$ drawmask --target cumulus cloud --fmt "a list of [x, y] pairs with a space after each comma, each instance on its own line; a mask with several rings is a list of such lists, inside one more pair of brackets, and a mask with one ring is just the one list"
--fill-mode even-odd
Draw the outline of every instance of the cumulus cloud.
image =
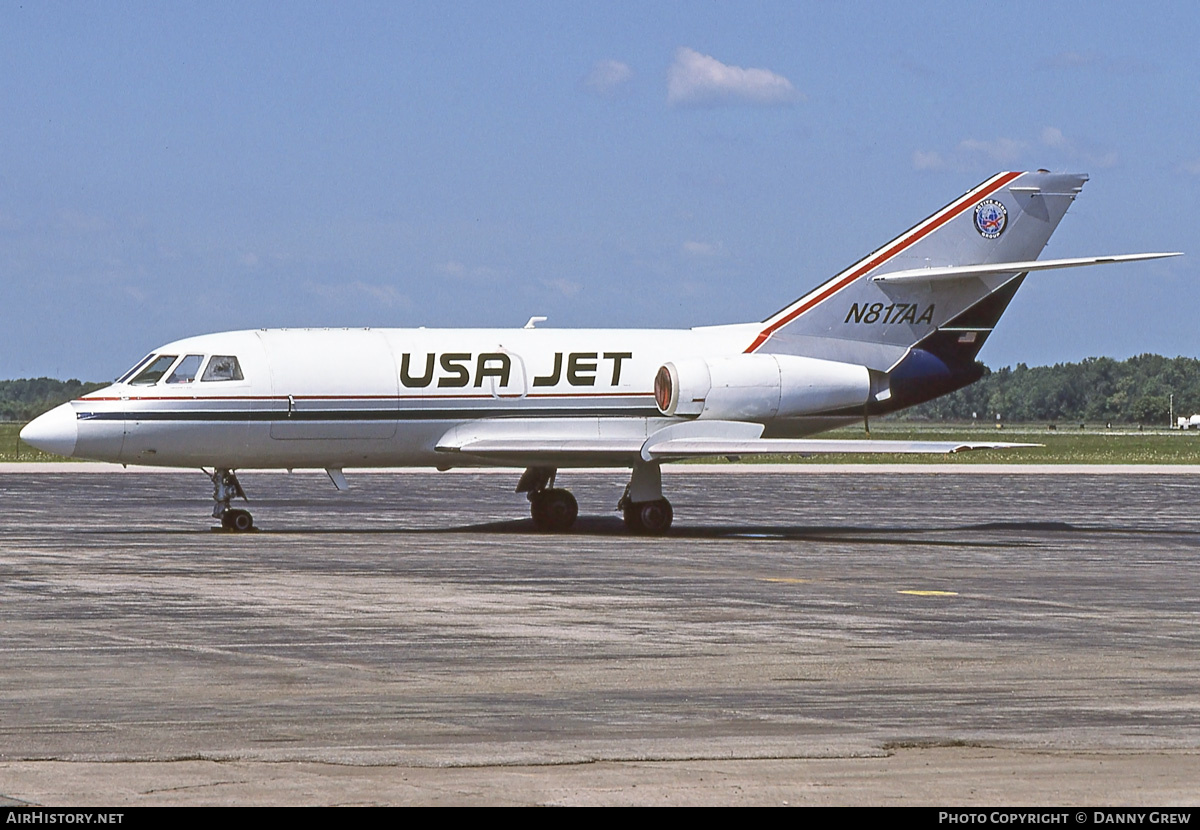
[[1025, 142], [1003, 137], [987, 140], [967, 139], [959, 143], [959, 150], [965, 154], [984, 158], [992, 162], [1002, 164], [1012, 164], [1019, 159], [1027, 146]]
[[610, 97], [622, 92], [627, 86], [634, 76], [633, 70], [625, 63], [614, 60], [602, 60], [595, 63], [584, 81], [585, 86], [593, 92], [599, 95]]
[[390, 285], [368, 283], [358, 280], [349, 283], [337, 284], [308, 283], [306, 287], [309, 292], [325, 300], [338, 303], [357, 302], [364, 297], [381, 306], [389, 308], [407, 308], [411, 306], [411, 299], [398, 291], [395, 287]]
[[1092, 168], [1110, 168], [1117, 164], [1117, 154], [1071, 138], [1059, 127], [1050, 125], [1042, 128], [1036, 140], [1024, 140], [1007, 137], [988, 139], [967, 138], [948, 151], [917, 149], [912, 154], [913, 168], [919, 170], [948, 170], [977, 172], [1002, 167], [1013, 169], [1023, 166], [1051, 166], [1052, 159], [1061, 165], [1081, 165]]
[[1067, 50], [1056, 54], [1043, 61], [1041, 66], [1053, 71], [1085, 70], [1092, 71], [1101, 71], [1117, 75], [1139, 75], [1158, 71], [1156, 65], [1141, 58], [1109, 54], [1097, 51], [1087, 51]]
[[935, 170], [946, 169], [948, 166], [941, 154], [935, 151], [925, 151], [917, 150], [913, 152], [912, 159], [914, 168], [918, 170]]
[[1116, 165], [1118, 156], [1115, 152], [1102, 150], [1067, 137], [1059, 127], [1047, 126], [1041, 132], [1041, 144], [1045, 147], [1053, 149], [1059, 152], [1069, 161], [1075, 163], [1081, 163], [1091, 167], [1110, 168]]
[[560, 294], [565, 297], [572, 297], [578, 294], [583, 288], [581, 284], [563, 278], [542, 281], [543, 286]]
[[456, 279], [479, 282], [498, 281], [507, 275], [502, 270], [485, 265], [468, 266], [459, 261], [452, 260], [433, 266], [437, 272]]
[[111, 225], [108, 220], [99, 215], [72, 209], [66, 209], [59, 212], [59, 224], [61, 228], [70, 232], [82, 234], [104, 232], [111, 229]]
[[435, 266], [436, 270], [444, 274], [458, 278], [466, 277], [467, 269], [461, 262], [451, 260]]
[[952, 170], [969, 171], [998, 165], [1009, 166], [1017, 163], [1029, 145], [1025, 142], [1005, 137], [1000, 137], [993, 139], [964, 139], [949, 152], [942, 152], [934, 150], [917, 150], [913, 152], [912, 161], [915, 170]]
[[1045, 63], [1049, 66], [1059, 68], [1068, 68], [1094, 66], [1102, 62], [1101, 56], [1095, 52], [1082, 52], [1074, 50], [1067, 50], [1051, 56]]
[[1043, 129], [1041, 137], [1042, 144], [1048, 147], [1067, 147], [1067, 141], [1061, 129], [1049, 126]]
[[668, 104], [675, 106], [701, 105], [725, 103], [747, 103], [761, 105], [787, 104], [803, 98], [787, 78], [765, 69], [731, 66], [686, 47], [680, 47], [676, 52], [674, 61], [668, 70]]
[[709, 257], [718, 255], [721, 251], [721, 244], [689, 240], [682, 243], [682, 249], [683, 253], [690, 256], [703, 257]]

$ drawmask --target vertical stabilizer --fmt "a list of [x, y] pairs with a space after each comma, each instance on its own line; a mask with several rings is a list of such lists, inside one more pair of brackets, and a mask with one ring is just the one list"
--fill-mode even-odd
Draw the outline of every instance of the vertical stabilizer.
[[[959, 321], [981, 316], [968, 311], [986, 307], [987, 324], [969, 335], [974, 354], [1018, 285], [1023, 273], [1017, 271], [928, 280], [878, 281], [874, 277], [901, 271], [1036, 260], [1086, 179], [1086, 175], [1010, 172], [997, 174], [763, 322], [761, 331], [745, 351], [807, 355], [859, 362], [878, 371], [889, 371], [914, 346]], [[1004, 303], [983, 302], [999, 291]]]

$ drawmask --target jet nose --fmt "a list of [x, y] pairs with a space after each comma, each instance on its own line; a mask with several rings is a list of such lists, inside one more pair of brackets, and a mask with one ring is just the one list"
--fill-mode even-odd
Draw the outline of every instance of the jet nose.
[[40, 450], [58, 455], [72, 456], [75, 450], [78, 434], [78, 427], [76, 415], [71, 405], [67, 402], [34, 419], [21, 430], [20, 437], [23, 441]]

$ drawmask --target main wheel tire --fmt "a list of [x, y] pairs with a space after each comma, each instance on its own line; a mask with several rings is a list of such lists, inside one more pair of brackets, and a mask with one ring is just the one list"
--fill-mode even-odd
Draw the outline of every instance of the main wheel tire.
[[672, 524], [673, 518], [673, 510], [669, 501], [665, 498], [648, 502], [632, 503], [625, 507], [623, 513], [626, 528], [635, 534], [660, 535], [666, 532]]
[[536, 529], [549, 532], [561, 532], [569, 529], [575, 523], [578, 513], [578, 504], [571, 491], [555, 488], [536, 492], [531, 499], [531, 513]]
[[249, 511], [238, 509], [231, 509], [223, 512], [221, 519], [223, 527], [239, 532], [245, 532], [253, 529], [253, 518]]

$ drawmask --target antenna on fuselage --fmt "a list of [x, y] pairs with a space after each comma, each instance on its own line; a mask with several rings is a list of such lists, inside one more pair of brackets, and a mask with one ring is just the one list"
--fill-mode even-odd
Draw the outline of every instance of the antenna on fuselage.
[[531, 329], [535, 328], [536, 324], [547, 320], [547, 316], [532, 316], [523, 327], [525, 329]]

